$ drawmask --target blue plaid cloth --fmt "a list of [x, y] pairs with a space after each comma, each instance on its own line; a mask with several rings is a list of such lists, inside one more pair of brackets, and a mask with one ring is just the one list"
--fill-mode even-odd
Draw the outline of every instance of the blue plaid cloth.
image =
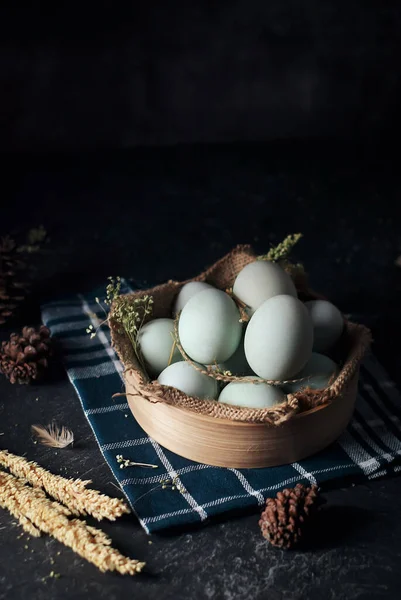
[[[110, 344], [110, 335], [107, 325], [101, 326], [96, 337], [91, 339], [85, 330], [90, 325], [98, 327], [104, 316], [93, 295], [87, 296], [78, 295], [68, 300], [49, 303], [42, 307], [43, 320], [61, 345], [68, 375], [78, 394], [85, 414], [91, 426], [102, 453], [144, 529], [149, 533], [172, 527], [197, 524], [213, 516], [229, 512], [239, 512], [263, 506], [266, 498], [287, 486], [293, 486], [298, 482], [319, 484], [324, 487], [342, 486], [346, 483], [375, 478], [401, 471], [399, 460], [401, 453], [401, 397], [395, 386], [376, 359], [371, 354], [365, 361], [361, 371], [358, 399], [353, 419], [348, 428], [338, 441], [320, 453], [299, 462], [274, 468], [254, 469], [233, 469], [214, 467], [189, 461], [163, 448], [145, 433], [132, 416], [124, 397], [113, 400], [112, 395], [123, 390], [122, 367]], [[158, 465], [157, 470], [137, 466], [120, 469], [117, 454], [133, 461]], [[178, 487], [162, 486], [165, 479], [178, 483]], [[131, 291], [125, 282], [125, 291]]]

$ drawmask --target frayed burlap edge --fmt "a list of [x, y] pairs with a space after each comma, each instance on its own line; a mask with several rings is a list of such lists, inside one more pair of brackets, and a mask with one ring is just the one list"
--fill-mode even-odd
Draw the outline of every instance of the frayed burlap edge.
[[[151, 381], [138, 363], [129, 338], [110, 317], [109, 321], [112, 343], [125, 368], [125, 377], [128, 377], [137, 394], [151, 402], [161, 402], [188, 410], [196, 413], [229, 420], [277, 425], [291, 419], [294, 415], [334, 401], [344, 395], [357, 373], [362, 359], [371, 342], [371, 333], [366, 327], [346, 321], [342, 339], [343, 357], [343, 365], [338, 375], [328, 388], [321, 390], [304, 389], [294, 394], [289, 394], [285, 402], [270, 409], [253, 409], [233, 406], [211, 400], [190, 397], [175, 388], [160, 385], [157, 381]], [[192, 279], [182, 282], [170, 281], [150, 289], [128, 294], [133, 298], [147, 294], [153, 295], [154, 301], [152, 318], [171, 316], [171, 311], [174, 300], [180, 288], [189, 281], [207, 281], [224, 290], [232, 286], [236, 275], [247, 264], [255, 260], [256, 256], [250, 246], [241, 244], [204, 272]], [[305, 296], [310, 299], [321, 297], [310, 290]]]

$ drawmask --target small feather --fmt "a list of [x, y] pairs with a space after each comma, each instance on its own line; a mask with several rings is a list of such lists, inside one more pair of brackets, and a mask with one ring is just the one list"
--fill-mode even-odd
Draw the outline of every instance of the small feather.
[[53, 423], [46, 426], [38, 425], [32, 425], [32, 431], [43, 445], [56, 448], [64, 448], [74, 443], [74, 435], [71, 430], [64, 426], [59, 426]]

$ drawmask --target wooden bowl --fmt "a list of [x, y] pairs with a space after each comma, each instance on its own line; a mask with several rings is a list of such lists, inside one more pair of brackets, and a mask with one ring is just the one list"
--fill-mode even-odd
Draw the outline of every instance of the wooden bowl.
[[136, 420], [146, 433], [164, 447], [190, 460], [217, 466], [235, 468], [257, 468], [281, 465], [298, 461], [325, 448], [339, 437], [348, 424], [352, 415], [357, 392], [358, 370], [354, 375], [344, 394], [329, 403], [298, 414], [280, 425], [273, 425], [266, 423], [249, 423], [217, 418], [192, 412], [188, 410], [160, 402], [154, 403], [137, 394], [131, 371], [125, 374], [127, 395], [130, 408]]
[[[336, 362], [343, 363], [340, 372], [330, 387], [320, 391], [303, 390], [289, 396], [284, 404], [270, 409], [252, 409], [231, 406], [211, 400], [203, 400], [189, 397], [178, 390], [151, 381], [138, 362], [128, 337], [118, 324], [113, 322], [112, 311], [109, 320], [112, 342], [123, 364], [127, 398], [134, 417], [148, 435], [166, 448], [188, 459], [212, 465], [235, 468], [252, 468], [282, 465], [300, 460], [323, 449], [341, 435], [351, 418], [357, 393], [359, 366], [370, 341], [370, 332], [362, 326], [346, 322], [343, 335], [339, 344]], [[247, 264], [255, 260], [255, 255], [250, 246], [239, 246], [208, 269], [190, 281], [208, 281], [217, 287], [224, 290], [232, 286], [236, 274]], [[129, 294], [132, 300], [146, 294], [152, 295], [154, 299], [152, 318], [166, 317], [170, 316], [175, 297], [185, 282], [170, 281], [154, 288]], [[319, 298], [316, 294], [307, 289], [305, 281], [295, 281], [301, 300]]]

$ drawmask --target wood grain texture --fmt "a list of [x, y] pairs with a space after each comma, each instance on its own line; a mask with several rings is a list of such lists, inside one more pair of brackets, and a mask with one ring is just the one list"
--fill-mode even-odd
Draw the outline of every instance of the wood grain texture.
[[139, 395], [131, 381], [130, 371], [126, 373], [126, 387], [128, 403], [134, 416], [145, 432], [164, 447], [190, 460], [216, 466], [235, 468], [258, 468], [281, 465], [298, 461], [323, 449], [338, 438], [346, 427], [352, 415], [357, 394], [358, 370], [342, 395], [336, 398], [330, 403], [299, 414], [279, 426], [273, 426], [266, 423], [248, 423], [216, 418], [196, 413], [160, 402], [151, 402]]

